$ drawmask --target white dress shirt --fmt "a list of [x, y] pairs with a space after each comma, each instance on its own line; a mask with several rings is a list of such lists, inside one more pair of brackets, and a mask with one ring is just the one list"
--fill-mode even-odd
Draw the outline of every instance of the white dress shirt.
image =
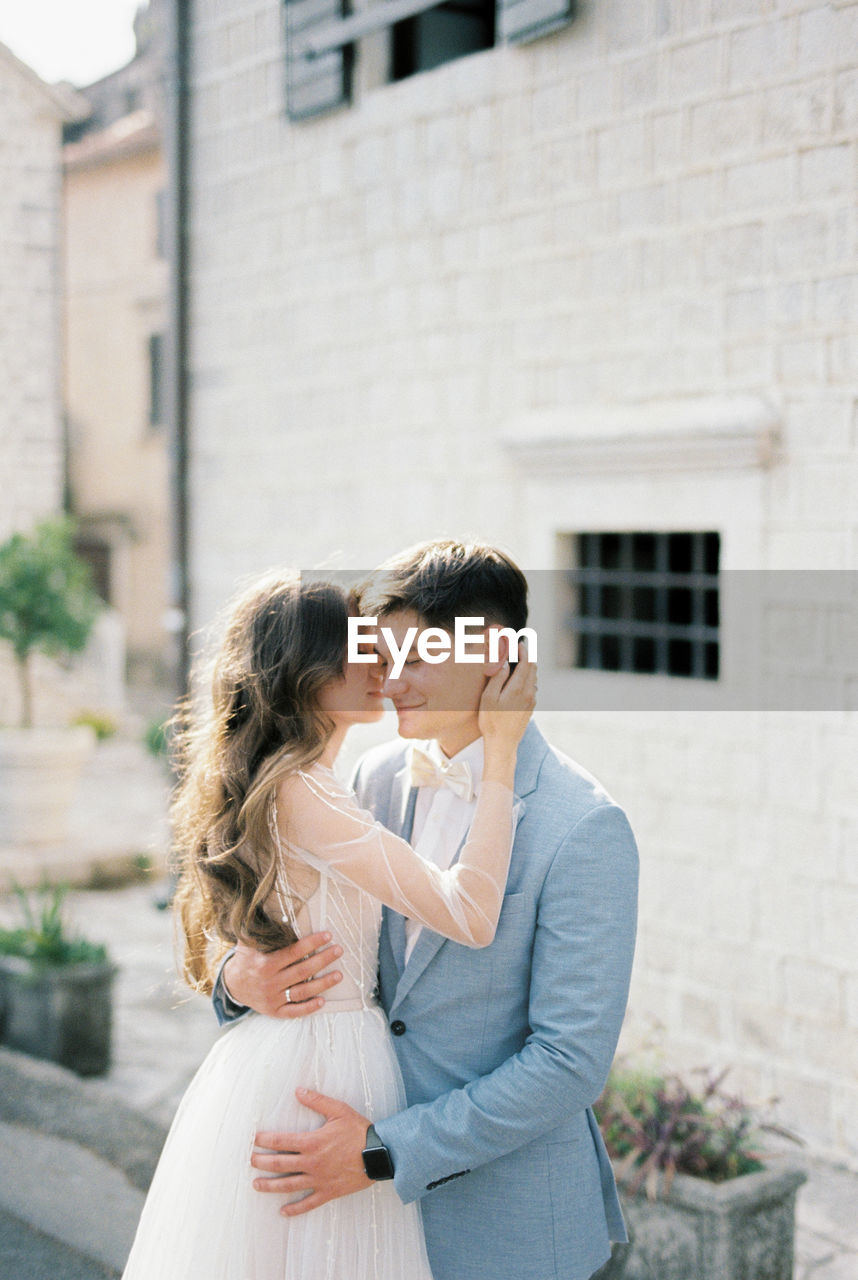
[[[471, 825], [476, 807], [476, 798], [466, 802], [445, 786], [435, 787], [425, 786], [418, 789], [411, 840], [412, 845], [420, 856], [445, 870], [450, 866]], [[481, 736], [451, 758], [451, 762], [467, 762], [471, 770], [475, 794], [478, 795], [484, 767], [484, 743]], [[406, 919], [406, 939], [405, 962], [409, 960], [423, 926], [417, 921]], [[420, 744], [424, 750], [440, 764], [446, 760], [435, 740]]]

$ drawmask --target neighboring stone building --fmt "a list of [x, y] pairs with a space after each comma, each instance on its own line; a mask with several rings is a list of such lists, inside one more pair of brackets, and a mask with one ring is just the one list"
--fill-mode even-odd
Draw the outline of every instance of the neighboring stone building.
[[[445, 11], [430, 9], [386, 30], [382, 3], [344, 20], [320, 0], [291, 1], [288, 57], [281, 0], [198, 0], [190, 24], [190, 470], [193, 625], [206, 623], [240, 578], [272, 563], [366, 568], [392, 549], [431, 535], [474, 533], [507, 546], [527, 570], [586, 570], [604, 605], [569, 595], [583, 639], [564, 658], [595, 669], [556, 674], [558, 712], [541, 717], [551, 738], [600, 776], [629, 811], [642, 847], [641, 931], [628, 1032], [631, 1044], [656, 1017], [672, 1064], [732, 1064], [732, 1085], [757, 1097], [780, 1096], [781, 1113], [821, 1149], [858, 1161], [858, 978], [852, 923], [858, 914], [858, 641], [845, 664], [795, 578], [791, 609], [766, 616], [776, 647], [806, 615], [821, 630], [808, 638], [806, 658], [817, 682], [802, 711], [706, 712], [714, 693], [758, 659], [739, 634], [745, 611], [732, 570], [858, 569], [858, 68], [858, 2], [605, 0], [576, 6], [531, 0], [479, 9], [482, 27], [444, 29]], [[699, 710], [671, 710], [678, 685]], [[619, 572], [626, 597], [609, 602]]]
[[62, 509], [64, 486], [64, 457], [61, 385], [61, 148], [63, 123], [77, 119], [87, 106], [72, 93], [46, 84], [5, 46], [0, 44], [0, 101], [4, 126], [0, 132], [0, 264], [0, 475], [3, 479], [0, 506], [0, 539]]
[[80, 525], [80, 548], [93, 565], [101, 594], [118, 610], [124, 624], [130, 680], [158, 685], [170, 676], [171, 642], [166, 627], [170, 541], [168, 437], [164, 373], [168, 299], [168, 270], [164, 232], [167, 175], [163, 144], [164, 53], [163, 0], [139, 11], [135, 25], [138, 52], [128, 65], [81, 91], [93, 108], [90, 118], [68, 130], [64, 153], [65, 187], [66, 374], [65, 390], [69, 427], [70, 502]]
[[[63, 510], [65, 460], [61, 376], [61, 328], [62, 306], [61, 243], [62, 126], [86, 112], [86, 104], [70, 91], [47, 85], [4, 45], [0, 44], [0, 272], [0, 539]], [[0, 654], [0, 722], [14, 717], [14, 684], [4, 654]]]

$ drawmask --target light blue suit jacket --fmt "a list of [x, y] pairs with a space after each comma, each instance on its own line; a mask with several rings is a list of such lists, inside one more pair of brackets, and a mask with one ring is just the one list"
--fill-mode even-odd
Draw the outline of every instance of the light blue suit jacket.
[[[552, 748], [531, 723], [519, 748], [515, 787], [521, 805], [505, 898], [495, 939], [485, 950], [469, 950], [424, 928], [406, 966], [404, 919], [385, 908], [380, 954], [380, 995], [390, 1021], [409, 1108], [375, 1125], [394, 1157], [396, 1190], [405, 1202], [420, 1199], [434, 1280], [586, 1280], [610, 1255], [610, 1241], [627, 1239], [611, 1169], [591, 1108], [609, 1072], [625, 1010], [635, 940], [638, 860], [635, 842], [625, 815], [593, 778]], [[408, 787], [407, 745], [400, 741], [368, 752], [353, 779], [360, 801], [394, 832], [410, 837], [417, 792]]]

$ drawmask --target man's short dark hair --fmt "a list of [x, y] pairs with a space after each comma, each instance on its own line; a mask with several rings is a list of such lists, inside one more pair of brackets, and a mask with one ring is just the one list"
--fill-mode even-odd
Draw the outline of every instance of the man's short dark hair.
[[527, 623], [527, 581], [518, 566], [503, 551], [478, 541], [439, 540], [419, 544], [399, 553], [380, 566], [358, 589], [361, 614], [367, 617], [382, 617], [401, 610], [413, 610], [428, 624], [453, 632], [456, 616], [476, 616], [519, 630]]

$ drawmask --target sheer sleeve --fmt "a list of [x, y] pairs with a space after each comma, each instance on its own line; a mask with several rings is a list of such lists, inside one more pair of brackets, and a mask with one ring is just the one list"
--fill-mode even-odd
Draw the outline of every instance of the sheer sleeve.
[[471, 828], [458, 862], [445, 871], [421, 858], [406, 841], [396, 836], [360, 807], [354, 795], [327, 773], [297, 773], [281, 784], [278, 796], [279, 830], [283, 844], [368, 892], [388, 906], [454, 941], [473, 947], [487, 946], [494, 938], [506, 881], [513, 836], [513, 792], [502, 784], [490, 781], [482, 783]]

